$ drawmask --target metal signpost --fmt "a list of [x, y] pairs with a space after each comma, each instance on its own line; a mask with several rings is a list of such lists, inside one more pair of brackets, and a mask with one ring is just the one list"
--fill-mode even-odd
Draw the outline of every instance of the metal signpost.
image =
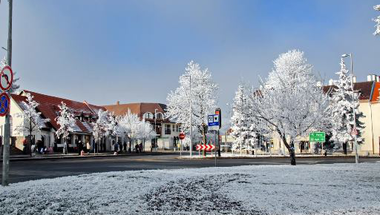
[[217, 144], [218, 156], [221, 157], [221, 143], [220, 145], [221, 140], [219, 139], [220, 135], [219, 131], [222, 125], [222, 121], [221, 108], [216, 108], [215, 110], [215, 114], [219, 116], [219, 129], [217, 131]]
[[183, 140], [186, 136], [182, 131], [179, 135], [179, 138], [181, 141], [180, 145], [181, 143], [180, 148], [180, 156], [182, 156], [183, 144]]
[[[208, 115], [208, 126], [209, 130], [213, 130], [215, 131], [215, 135], [218, 142], [219, 142], [219, 130], [221, 126], [221, 122], [220, 124], [221, 118], [221, 111], [219, 107], [217, 110], [216, 108], [215, 114], [211, 115]], [[211, 145], [214, 150], [215, 162], [215, 167], [216, 165], [216, 152], [217, 154], [216, 147], [216, 143], [215, 141], [215, 145]], [[219, 143], [219, 147], [220, 149], [220, 145]]]
[[[9, 110], [8, 112], [5, 116], [4, 135], [3, 154], [3, 160], [2, 181], [2, 185], [7, 187], [9, 183], [8, 179], [9, 173], [9, 166], [10, 144], [10, 119]], [[7, 51], [7, 63], [10, 67], [5, 67], [2, 69], [6, 68], [10, 70], [11, 71], [11, 70], [12, 62], [12, 27], [13, 5], [13, 0], [9, 0], [9, 10], [8, 17], [9, 15], [8, 26], [8, 30]], [[0, 81], [0, 83], [5, 83], [7, 84], [3, 87], [7, 89], [6, 85], [7, 87], [8, 85], [8, 90], [11, 88], [13, 79], [13, 73], [11, 72], [11, 73], [12, 77], [9, 81], [9, 77], [10, 78], [8, 75], [8, 80], [5, 75], [4, 77], [0, 76], [1, 79], [5, 79]], [[6, 70], [3, 74], [7, 75], [8, 74], [9, 74]], [[9, 92], [7, 92], [7, 93], [9, 97]]]
[[5, 66], [2, 70], [0, 74], [0, 87], [3, 91], [4, 92], [0, 94], [0, 116], [6, 118], [5, 121], [4, 137], [3, 152], [3, 162], [2, 181], [2, 185], [6, 187], [9, 183], [8, 178], [9, 180], [9, 167], [10, 145], [10, 122], [9, 118], [10, 102], [9, 92], [7, 92], [11, 89], [13, 80], [13, 74], [12, 70], [10, 66]]

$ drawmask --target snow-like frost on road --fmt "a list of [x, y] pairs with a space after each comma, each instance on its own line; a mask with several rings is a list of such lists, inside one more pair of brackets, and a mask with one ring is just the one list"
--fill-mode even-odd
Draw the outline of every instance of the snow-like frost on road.
[[224, 168], [136, 171], [101, 173], [24, 182], [0, 188], [0, 214], [327, 214], [380, 214], [380, 167], [379, 163], [356, 164], [344, 164], [292, 166], [248, 166]]

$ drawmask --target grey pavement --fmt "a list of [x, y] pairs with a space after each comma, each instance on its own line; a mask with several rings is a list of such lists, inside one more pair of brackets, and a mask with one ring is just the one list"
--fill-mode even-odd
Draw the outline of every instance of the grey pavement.
[[[226, 167], [244, 165], [289, 165], [289, 158], [285, 157], [268, 157], [248, 158], [232, 159], [234, 158], [214, 159], [179, 159], [179, 153], [156, 153], [152, 154], [145, 154], [123, 155], [114, 156], [109, 154], [103, 156], [89, 157], [84, 157], [84, 159], [77, 159], [82, 157], [71, 157], [47, 159], [36, 159], [14, 160], [10, 162], [10, 183], [47, 178], [51, 178], [100, 172], [119, 171], [132, 171], [143, 170], [166, 169], [196, 168], [209, 167]], [[329, 164], [338, 163], [354, 163], [354, 157], [350, 156], [329, 156], [325, 157], [297, 157], [297, 165]], [[360, 162], [379, 162], [380, 166], [380, 157], [362, 157]]]

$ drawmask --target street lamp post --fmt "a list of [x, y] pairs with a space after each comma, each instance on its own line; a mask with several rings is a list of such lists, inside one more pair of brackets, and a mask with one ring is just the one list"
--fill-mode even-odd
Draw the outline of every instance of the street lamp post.
[[156, 137], [154, 143], [155, 141], [155, 146], [156, 148], [157, 140], [157, 125], [156, 127], [157, 123], [156, 121], [157, 117], [157, 110], [159, 109], [155, 109], [154, 114], [154, 126]]
[[[353, 117], [354, 123], [353, 128], [351, 134], [354, 134], [354, 141], [355, 159], [355, 163], [359, 163], [358, 147], [357, 138], [356, 118], [356, 108], [357, 107], [353, 106]], [[355, 94], [354, 89], [354, 84], [353, 79], [354, 81], [353, 61], [353, 57], [352, 53], [348, 54], [344, 54], [343, 53], [342, 58], [350, 57], [351, 69], [351, 83], [352, 97], [353, 99]]]
[[189, 110], [190, 129], [190, 157], [192, 157], [193, 152], [192, 135], [192, 78], [190, 73], [188, 76], [184, 76], [184, 77], [188, 77], [189, 79], [189, 83], [190, 93], [189, 97], [190, 101]]
[[192, 84], [191, 73], [189, 77], [190, 87], [190, 118], [189, 116], [190, 120], [190, 157], [192, 157], [193, 144], [192, 143]]

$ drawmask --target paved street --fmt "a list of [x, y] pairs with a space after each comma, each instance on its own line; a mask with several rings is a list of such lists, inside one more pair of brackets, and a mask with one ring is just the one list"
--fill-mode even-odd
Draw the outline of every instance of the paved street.
[[[191, 160], [177, 159], [179, 154], [164, 154], [162, 155], [141, 155], [127, 156], [105, 157], [99, 157], [80, 159], [76, 158], [68, 159], [54, 159], [38, 160], [16, 161], [11, 161], [10, 172], [10, 183], [46, 178], [50, 178], [99, 172], [120, 171], [142, 170], [163, 169], [199, 168], [204, 167], [215, 167], [215, 159], [195, 159]], [[253, 158], [251, 159], [221, 159], [216, 162], [218, 167], [222, 167], [246, 165], [289, 165], [289, 158]], [[297, 158], [297, 165], [323, 164], [344, 163], [354, 163], [354, 157], [324, 157], [320, 158]], [[380, 158], [366, 158], [362, 157], [360, 162], [380, 162]]]

